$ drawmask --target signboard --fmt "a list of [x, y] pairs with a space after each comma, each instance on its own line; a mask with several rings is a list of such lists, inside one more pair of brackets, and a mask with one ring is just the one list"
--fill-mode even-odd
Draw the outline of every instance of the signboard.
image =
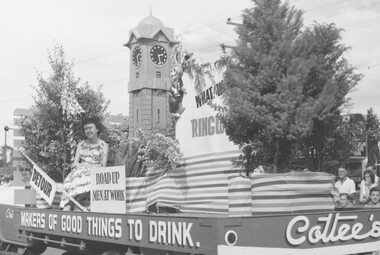
[[115, 167], [103, 167], [93, 168], [91, 171], [91, 188], [90, 192], [91, 202], [91, 212], [112, 213], [119, 213], [121, 214], [126, 213], [126, 197], [125, 174], [125, 166], [117, 166]]
[[30, 184], [43, 199], [50, 205], [52, 204], [56, 192], [57, 186], [54, 180], [49, 177], [43, 170], [36, 165], [33, 165], [32, 175], [30, 179]]
[[[9, 219], [22, 229], [29, 231], [57, 235], [55, 236], [82, 238], [91, 240], [126, 245], [130, 245], [167, 250], [171, 250], [182, 251], [188, 253], [200, 253], [200, 248], [202, 245], [206, 247], [211, 243], [212, 235], [201, 238], [202, 233], [198, 218], [188, 218], [171, 216], [134, 215], [122, 214], [124, 215], [90, 213], [62, 211], [42, 210], [34, 210], [22, 208], [16, 208], [15, 219]], [[208, 228], [205, 228], [203, 232], [207, 234]]]
[[[228, 230], [236, 231], [238, 238], [236, 245], [232, 246], [222, 242], [218, 251], [224, 251], [217, 254], [322, 254], [353, 254], [361, 252], [380, 250], [380, 209], [366, 209], [357, 210], [313, 213], [297, 213], [282, 215], [278, 215], [247, 217], [242, 218], [241, 224], [241, 228], [231, 227]], [[225, 224], [230, 225], [227, 219]], [[244, 237], [239, 239], [240, 236]]]
[[224, 126], [217, 117], [217, 113], [207, 102], [212, 102], [218, 104], [222, 104], [219, 87], [221, 81], [216, 82], [214, 85], [210, 80], [206, 79], [206, 86], [201, 90], [197, 92], [194, 88], [194, 84], [187, 76], [183, 76], [184, 84], [186, 84], [187, 93], [184, 97], [182, 103], [185, 109], [176, 124], [176, 138], [180, 144], [181, 151], [185, 157], [206, 154], [238, 150], [238, 146], [231, 142], [226, 134]]
[[190, 217], [171, 215], [122, 215], [28, 209], [0, 205], [1, 221], [8, 221], [24, 230], [67, 237], [83, 238], [96, 241], [158, 249], [200, 254], [300, 254], [348, 254], [378, 250], [380, 242], [380, 209], [359, 210], [297, 214], [290, 214], [244, 217]]

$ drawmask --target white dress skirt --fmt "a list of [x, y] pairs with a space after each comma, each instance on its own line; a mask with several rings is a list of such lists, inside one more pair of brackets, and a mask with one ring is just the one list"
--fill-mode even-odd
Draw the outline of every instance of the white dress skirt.
[[60, 206], [62, 208], [66, 206], [70, 201], [69, 197], [75, 198], [78, 202], [84, 197], [89, 197], [90, 188], [91, 182], [90, 174], [92, 169], [101, 166], [101, 162], [103, 161], [104, 153], [105, 142], [99, 139], [99, 143], [94, 145], [88, 144], [84, 141], [79, 142], [77, 150], [80, 149], [80, 158], [79, 163], [76, 168], [71, 171], [65, 179], [63, 184], [63, 188], [68, 195], [63, 194]]

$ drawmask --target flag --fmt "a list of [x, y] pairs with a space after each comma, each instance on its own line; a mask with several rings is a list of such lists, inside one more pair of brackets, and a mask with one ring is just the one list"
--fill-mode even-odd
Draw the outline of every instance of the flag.
[[84, 112], [83, 108], [82, 108], [78, 102], [75, 97], [75, 94], [66, 87], [62, 92], [61, 97], [61, 104], [63, 112], [66, 116], [70, 118], [75, 116], [76, 115]]

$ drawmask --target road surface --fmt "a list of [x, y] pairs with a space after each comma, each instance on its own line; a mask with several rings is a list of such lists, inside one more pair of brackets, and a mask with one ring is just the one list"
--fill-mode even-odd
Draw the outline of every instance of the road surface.
[[59, 249], [51, 248], [48, 247], [46, 251], [42, 254], [45, 255], [60, 255], [64, 253], [65, 251]]

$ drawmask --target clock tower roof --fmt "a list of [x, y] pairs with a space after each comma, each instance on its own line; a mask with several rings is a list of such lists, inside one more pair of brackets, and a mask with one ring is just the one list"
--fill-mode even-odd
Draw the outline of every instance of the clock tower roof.
[[169, 42], [169, 44], [176, 43], [174, 39], [174, 32], [172, 28], [166, 27], [164, 26], [162, 21], [155, 16], [149, 15], [141, 20], [136, 28], [132, 29], [129, 34], [129, 40], [124, 46], [131, 48], [131, 46], [139, 41], [144, 39]]
[[159, 19], [158, 18], [151, 15], [150, 15], [146, 17], [141, 20], [138, 25], [139, 27], [145, 25], [147, 25], [159, 27], [164, 27], [163, 22]]

